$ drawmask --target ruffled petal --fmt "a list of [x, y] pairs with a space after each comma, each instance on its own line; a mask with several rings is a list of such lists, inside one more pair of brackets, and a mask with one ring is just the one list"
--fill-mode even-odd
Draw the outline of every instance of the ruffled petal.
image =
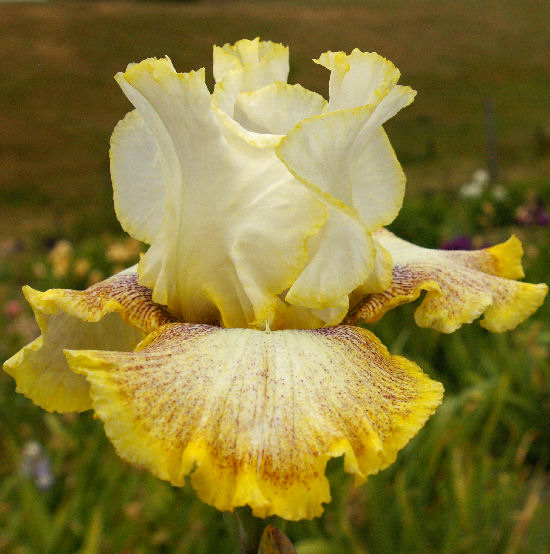
[[[347, 212], [344, 207], [340, 208], [332, 204], [328, 204], [329, 213], [328, 218], [321, 231], [310, 239], [308, 246], [309, 259], [307, 264], [285, 296], [285, 300], [291, 304], [322, 310], [328, 308], [339, 307], [343, 318], [348, 308], [348, 295], [365, 281], [373, 270], [375, 257], [375, 247], [371, 236], [353, 213]], [[336, 321], [331, 318], [327, 324], [338, 324], [342, 318]]]
[[33, 309], [42, 334], [34, 341], [4, 363], [4, 370], [16, 379], [18, 391], [40, 406], [50, 411], [65, 412], [86, 410], [91, 408], [88, 383], [83, 377], [70, 371], [62, 352], [62, 348], [101, 348], [131, 351], [146, 334], [173, 320], [165, 310], [151, 301], [151, 291], [138, 285], [136, 270], [132, 268], [95, 285], [84, 291], [54, 289], [44, 292], [38, 292], [29, 287], [24, 288], [25, 295]]
[[348, 321], [353, 321], [360, 318], [368, 322], [373, 322], [381, 318], [389, 309], [418, 298], [422, 290], [428, 292], [415, 314], [416, 323], [423, 327], [429, 327], [445, 333], [451, 333], [465, 323], [469, 323], [484, 313], [480, 325], [493, 332], [502, 332], [512, 329], [538, 309], [546, 296], [547, 288], [546, 284], [532, 284], [512, 280], [523, 276], [521, 265], [522, 250], [520, 241], [512, 236], [507, 242], [493, 247], [475, 251], [447, 251], [422, 248], [400, 239], [384, 229], [375, 235], [388, 250], [394, 259], [393, 282], [388, 289], [381, 293], [370, 295]]
[[129, 67], [126, 73], [117, 75], [117, 80], [140, 114], [159, 146], [164, 167], [164, 214], [160, 230], [138, 266], [141, 283], [153, 290], [153, 301], [169, 307], [170, 311], [188, 321], [211, 323], [220, 321], [227, 327], [265, 326], [277, 320], [278, 295], [289, 288], [307, 263], [307, 241], [319, 231], [326, 218], [326, 207], [293, 177], [274, 154], [272, 145], [260, 147], [226, 134], [226, 129], [214, 111], [202, 71], [185, 74], [176, 73], [169, 60], [150, 59]]
[[288, 47], [269, 41], [261, 41], [258, 37], [253, 40], [243, 39], [232, 45], [227, 43], [222, 47], [214, 46], [213, 55], [213, 69], [215, 81], [220, 82], [230, 71], [242, 70], [243, 76], [243, 84], [242, 91], [252, 91], [277, 81], [286, 82], [289, 70], [289, 58]]
[[[264, 129], [260, 130], [258, 126], [251, 122], [248, 117], [237, 104], [239, 98], [251, 93], [242, 93], [245, 83], [245, 77], [243, 69], [228, 71], [221, 81], [216, 83], [212, 95], [212, 105], [216, 114], [219, 118], [224, 127], [224, 135], [229, 142], [238, 141], [245, 141], [248, 145], [259, 148], [275, 148], [281, 139], [281, 135], [268, 132]], [[269, 88], [273, 85], [268, 85], [262, 88]], [[278, 114], [281, 110], [276, 110]]]
[[160, 150], [154, 137], [139, 114], [134, 110], [126, 115], [117, 125], [111, 137], [110, 158], [110, 167], [113, 186], [115, 212], [123, 229], [138, 240], [151, 244], [160, 228], [164, 209], [164, 179]]
[[[264, 146], [273, 142], [273, 146], [280, 140], [280, 136], [273, 132], [267, 133], [263, 130], [258, 133], [257, 125], [250, 124], [247, 117], [237, 104], [238, 96], [275, 84], [281, 84], [286, 83], [289, 69], [288, 56], [288, 48], [276, 43], [261, 41], [257, 38], [251, 41], [246, 39], [237, 42], [233, 45], [227, 44], [222, 47], [214, 46], [214, 74], [216, 83], [212, 97], [212, 103], [225, 126], [232, 132], [239, 136], [250, 144]], [[274, 111], [282, 115], [280, 107]], [[289, 118], [286, 114], [282, 117]]]
[[329, 86], [329, 111], [368, 105], [375, 106], [395, 85], [399, 79], [400, 73], [393, 63], [373, 52], [362, 52], [355, 48], [349, 56], [344, 52], [324, 52], [315, 62], [325, 67], [331, 71]]
[[[276, 83], [247, 94], [242, 94], [242, 71], [231, 71], [216, 86], [212, 100], [224, 124], [229, 131], [225, 136], [228, 141], [243, 140], [250, 146], [257, 148], [271, 148], [275, 146], [278, 154], [288, 167], [326, 206], [328, 217], [322, 231], [311, 238], [308, 243], [308, 261], [304, 269], [285, 296], [285, 301], [295, 306], [311, 308], [312, 314], [328, 325], [338, 324], [347, 313], [349, 303], [347, 297], [352, 291], [367, 281], [373, 269], [375, 250], [370, 234], [358, 215], [344, 201], [353, 202], [347, 198], [342, 202], [343, 193], [339, 198], [334, 198], [335, 189], [327, 190], [304, 178], [319, 160], [311, 157], [307, 150], [303, 157], [299, 147], [293, 151], [293, 162], [298, 158], [306, 167], [301, 174], [295, 170], [300, 163], [291, 164], [284, 156], [286, 150], [277, 145], [282, 137], [273, 133], [288, 131], [300, 119], [326, 110], [326, 103], [320, 96], [298, 86]], [[377, 173], [388, 182], [391, 178], [388, 173], [399, 171], [397, 178], [404, 184], [404, 176], [386, 137], [381, 129], [373, 134], [371, 159], [364, 159], [367, 170], [363, 171], [365, 183], [374, 178]], [[322, 159], [320, 171], [321, 179], [325, 178], [326, 160]], [[341, 136], [334, 137], [335, 144], [343, 136], [347, 140], [349, 135], [348, 129], [344, 129]], [[307, 138], [318, 139], [314, 131]], [[340, 179], [335, 176], [334, 183], [341, 185]], [[319, 152], [319, 157], [326, 158], [326, 153]], [[340, 149], [334, 157], [341, 154]]]
[[358, 293], [363, 297], [367, 294], [384, 291], [391, 285], [393, 277], [393, 259], [390, 253], [381, 243], [378, 239], [376, 234], [373, 234], [373, 241], [376, 252], [374, 267], [368, 278], [354, 294]]
[[145, 339], [136, 352], [66, 351], [70, 366], [89, 380], [95, 412], [104, 421], [106, 432], [121, 457], [149, 469], [157, 476], [179, 486], [184, 485], [186, 475], [191, 474], [191, 482], [201, 499], [222, 511], [249, 504], [256, 516], [278, 515], [292, 521], [321, 515], [322, 505], [330, 500], [329, 484], [324, 474], [328, 458], [345, 455], [344, 470], [355, 475], [356, 484], [394, 462], [398, 451], [415, 435], [442, 400], [442, 385], [429, 379], [413, 362], [391, 355], [378, 339], [364, 329], [342, 326], [315, 330], [266, 332], [247, 329], [223, 329], [204, 325], [176, 324], [164, 327]]
[[276, 134], [260, 132], [250, 129], [240, 122], [246, 123], [247, 118], [240, 109], [236, 109], [236, 105], [243, 86], [243, 71], [230, 71], [221, 82], [216, 83], [212, 96], [212, 105], [216, 114], [219, 118], [224, 127], [224, 135], [228, 142], [232, 144], [235, 140], [245, 142], [249, 145], [258, 148], [262, 148], [274, 149], [280, 141], [281, 136]]
[[247, 129], [257, 132], [284, 135], [301, 120], [321, 114], [326, 108], [327, 102], [322, 96], [305, 88], [298, 84], [292, 85], [281, 82], [277, 82], [262, 88], [246, 93], [240, 93], [237, 98], [234, 113], [234, 118]]
[[382, 125], [401, 110], [412, 103], [417, 93], [411, 87], [398, 85], [393, 87], [374, 109], [373, 113], [369, 121], [370, 128], [376, 128], [376, 126]]
[[401, 208], [405, 187], [405, 176], [377, 115], [373, 125], [374, 110], [370, 107], [362, 107], [329, 113], [302, 121], [283, 138], [276, 150], [280, 158], [294, 174], [356, 210], [366, 227], [371, 232], [392, 221]]

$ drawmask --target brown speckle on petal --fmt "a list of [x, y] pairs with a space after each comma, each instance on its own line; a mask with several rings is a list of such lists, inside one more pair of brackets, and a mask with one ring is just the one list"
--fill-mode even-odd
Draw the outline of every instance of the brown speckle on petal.
[[201, 499], [224, 511], [248, 504], [257, 516], [279, 515], [288, 519], [310, 518], [322, 514], [322, 504], [330, 500], [329, 484], [323, 473], [329, 457], [345, 455], [345, 469], [355, 475], [358, 484], [367, 476], [392, 464], [398, 452], [421, 427], [441, 400], [442, 386], [428, 379], [414, 363], [389, 354], [377, 338], [364, 329], [342, 326], [312, 330], [259, 331], [248, 329], [226, 329], [195, 324], [170, 324], [151, 334], [133, 353], [90, 351], [67, 351], [69, 365], [89, 379], [95, 411], [105, 424], [107, 433], [121, 456], [150, 469], [155, 475], [181, 486], [188, 474]]
[[540, 307], [547, 292], [547, 285], [524, 283], [513, 280], [524, 275], [521, 265], [522, 248], [519, 240], [513, 237], [506, 242], [490, 248], [474, 251], [447, 251], [422, 248], [400, 239], [386, 230], [380, 230], [375, 236], [391, 254], [394, 262], [392, 284], [383, 292], [367, 296], [346, 320], [351, 323], [359, 319], [369, 322], [377, 321], [389, 310], [404, 303], [416, 300], [422, 291], [428, 292], [415, 314], [416, 323], [423, 327], [429, 327], [445, 333], [451, 333], [465, 323], [469, 323], [483, 314], [482, 326], [492, 331], [500, 332], [512, 329]]
[[83, 376], [75, 374], [69, 369], [63, 353], [63, 348], [78, 349], [103, 348], [131, 352], [147, 333], [173, 320], [164, 308], [152, 302], [150, 290], [138, 284], [136, 271], [128, 269], [83, 291], [56, 289], [40, 292], [25, 286], [24, 292], [33, 309], [42, 335], [4, 363], [4, 370], [15, 378], [18, 392], [22, 393], [47, 410], [60, 412], [83, 411], [91, 408], [89, 385]]

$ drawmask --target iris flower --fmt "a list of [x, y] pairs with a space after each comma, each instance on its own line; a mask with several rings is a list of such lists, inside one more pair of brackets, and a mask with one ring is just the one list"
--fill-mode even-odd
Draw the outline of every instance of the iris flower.
[[360, 485], [368, 475], [388, 467], [442, 401], [443, 386], [427, 377], [415, 363], [391, 354], [373, 334], [355, 323], [376, 321], [388, 310], [428, 291], [416, 314], [416, 324], [448, 333], [484, 314], [482, 325], [493, 331], [509, 330], [537, 309], [546, 294], [546, 286], [521, 283], [521, 246], [517, 238], [485, 250], [460, 252], [430, 250], [407, 243], [383, 228], [399, 214], [406, 180], [382, 125], [415, 98], [413, 89], [396, 84], [401, 74], [391, 62], [372, 52], [326, 52], [314, 61], [330, 70], [329, 100], [298, 85], [288, 84], [288, 50], [284, 46], [255, 39], [214, 48], [214, 92], [206, 89], [204, 69], [178, 74], [169, 59], [147, 59], [116, 75], [116, 80], [135, 108], [118, 124], [113, 134], [110, 153], [115, 209], [123, 229], [150, 246], [137, 265], [83, 291], [55, 289], [40, 293], [26, 286], [24, 290], [43, 334], [5, 363], [5, 370], [17, 380], [17, 390], [47, 410], [61, 412], [95, 410], [119, 456], [180, 487], [188, 477], [201, 499], [223, 511], [248, 504], [256, 516], [278, 515], [290, 520], [319, 516], [331, 496], [325, 470], [328, 459], [344, 455], [344, 467]]

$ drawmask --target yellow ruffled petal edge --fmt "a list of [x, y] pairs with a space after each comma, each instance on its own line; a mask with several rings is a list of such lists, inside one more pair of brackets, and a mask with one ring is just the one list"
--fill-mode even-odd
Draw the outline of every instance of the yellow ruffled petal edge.
[[242, 69], [247, 73], [247, 79], [248, 83], [247, 90], [252, 90], [268, 84], [274, 81], [286, 81], [289, 69], [289, 50], [287, 46], [269, 41], [261, 41], [258, 36], [254, 40], [242, 39], [232, 44], [227, 43], [221, 47], [213, 46], [213, 72], [216, 83], [221, 81], [231, 71]]
[[122, 350], [132, 350], [146, 333], [172, 320], [165, 310], [151, 301], [151, 291], [138, 285], [136, 271], [127, 270], [83, 291], [56, 289], [40, 292], [24, 286], [24, 293], [34, 312], [41, 331], [41, 335], [4, 363], [4, 370], [16, 380], [17, 390], [48, 411], [66, 412], [83, 411], [91, 408], [89, 385], [83, 377], [70, 371], [63, 354], [63, 348], [104, 348]]
[[314, 62], [325, 67], [331, 71], [330, 85], [329, 87], [330, 101], [329, 105], [332, 110], [354, 107], [366, 104], [378, 104], [398, 82], [401, 73], [392, 62], [374, 52], [363, 52], [356, 48], [349, 55], [344, 52], [335, 52], [329, 51], [322, 54]]
[[430, 380], [415, 363], [393, 355], [368, 331], [355, 327], [341, 326], [312, 330], [259, 331], [248, 329], [228, 329], [196, 324], [172, 324], [161, 328], [145, 339], [133, 353], [94, 351], [65, 351], [70, 367], [88, 378], [94, 407], [119, 455], [177, 486], [184, 486], [187, 474], [201, 499], [222, 511], [249, 504], [257, 517], [276, 515], [291, 520], [320, 516], [323, 503], [330, 501], [329, 483], [324, 474], [328, 458], [345, 455], [344, 469], [353, 474], [358, 485], [369, 475], [391, 465], [400, 450], [418, 431], [440, 403], [443, 391], [441, 384]]
[[511, 280], [524, 275], [521, 265], [522, 248], [520, 241], [514, 236], [504, 243], [486, 249], [474, 251], [444, 251], [421, 248], [400, 239], [385, 230], [375, 235], [391, 254], [394, 261], [392, 285], [383, 292], [366, 297], [347, 321], [351, 322], [362, 319], [369, 323], [377, 321], [389, 310], [404, 303], [416, 300], [422, 291], [428, 292], [414, 316], [418, 326], [427, 327], [446, 333], [452, 332], [465, 323], [469, 323], [483, 314], [480, 324], [492, 332], [502, 332], [512, 329], [533, 313], [542, 305], [548, 289], [547, 284], [531, 284]]

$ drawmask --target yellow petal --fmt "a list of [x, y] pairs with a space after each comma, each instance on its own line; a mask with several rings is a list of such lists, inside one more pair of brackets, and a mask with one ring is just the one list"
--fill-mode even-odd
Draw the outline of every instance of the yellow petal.
[[114, 204], [117, 217], [124, 230], [138, 240], [151, 244], [160, 228], [164, 209], [164, 193], [162, 160], [157, 142], [138, 112], [134, 110], [126, 115], [117, 125], [111, 137], [110, 154], [110, 168], [113, 187]]
[[281, 82], [277, 82], [257, 90], [246, 93], [240, 93], [237, 98], [233, 116], [237, 121], [247, 129], [257, 132], [284, 135], [301, 120], [321, 114], [326, 107], [327, 101], [320, 95], [306, 89], [299, 84], [293, 85]]
[[333, 112], [303, 120], [284, 137], [276, 149], [277, 154], [293, 174], [335, 198], [358, 213], [367, 229], [371, 232], [393, 221], [401, 207], [405, 188], [405, 176], [381, 124], [388, 114], [384, 109], [384, 117], [380, 118], [377, 112], [368, 106]]
[[[347, 296], [367, 279], [373, 268], [375, 257], [375, 249], [371, 236], [351, 210], [341, 209], [334, 205], [328, 205], [328, 218], [320, 232], [311, 238], [308, 247], [309, 260], [306, 266], [292, 285], [285, 297], [286, 301], [292, 304], [320, 310], [333, 307], [344, 307], [343, 317], [347, 311], [348, 303]], [[329, 322], [333, 324], [339, 323], [341, 320]]]
[[151, 292], [137, 284], [137, 274], [134, 269], [125, 271], [83, 291], [57, 289], [41, 292], [25, 287], [24, 292], [35, 313], [36, 318], [42, 332], [41, 336], [4, 363], [4, 370], [16, 379], [18, 391], [40, 406], [50, 411], [66, 412], [90, 409], [89, 385], [83, 377], [70, 371], [62, 352], [63, 348], [103, 348], [121, 350], [132, 350], [147, 333], [172, 320], [162, 307], [155, 305], [151, 300]]
[[[246, 88], [246, 76], [243, 68], [227, 72], [222, 79], [215, 84], [212, 96], [212, 105], [216, 114], [224, 126], [225, 136], [230, 143], [237, 138], [252, 146], [260, 148], [274, 148], [281, 139], [280, 135], [274, 134], [275, 128], [269, 131], [265, 128], [265, 124], [270, 124], [271, 120], [270, 113], [263, 113], [258, 122], [254, 122], [255, 113], [247, 114], [245, 109], [243, 110], [238, 101], [242, 96], [246, 100], [247, 95], [254, 95], [254, 91], [243, 92]], [[283, 110], [288, 110], [282, 118], [288, 122], [294, 119], [296, 110], [292, 110], [288, 100], [283, 108], [270, 106], [271, 111], [275, 114], [280, 114]], [[278, 81], [258, 89], [261, 97], [270, 98], [269, 92], [260, 93], [265, 89], [269, 91], [275, 85], [275, 91], [279, 90], [279, 86], [290, 87], [290, 85]]]
[[350, 320], [361, 318], [368, 322], [373, 322], [381, 318], [389, 309], [418, 298], [422, 290], [428, 292], [415, 314], [415, 320], [419, 326], [432, 328], [442, 332], [449, 333], [484, 314], [480, 324], [491, 331], [500, 332], [512, 329], [538, 309], [546, 296], [547, 288], [546, 284], [534, 284], [518, 282], [510, 279], [523, 276], [521, 265], [522, 248], [519, 240], [513, 237], [503, 244], [477, 251], [453, 251], [433, 250], [419, 247], [400, 239], [384, 229], [375, 235], [384, 247], [388, 249], [394, 259], [393, 282], [385, 292], [369, 296]]
[[238, 108], [236, 111], [236, 104], [239, 97], [242, 84], [242, 72], [233, 71], [220, 82], [216, 84], [212, 96], [212, 104], [214, 111], [223, 125], [224, 136], [230, 144], [234, 143], [238, 144], [243, 141], [247, 144], [256, 148], [273, 150], [280, 141], [281, 136], [276, 134], [256, 131], [252, 124], [250, 129], [246, 127], [240, 122], [249, 123], [247, 118]]
[[355, 48], [349, 56], [344, 52], [324, 52], [315, 62], [325, 67], [331, 71], [329, 86], [329, 111], [366, 105], [377, 105], [384, 96], [395, 86], [400, 76], [399, 70], [388, 60], [373, 52], [362, 52]]
[[232, 71], [241, 70], [243, 74], [243, 91], [252, 91], [277, 81], [286, 82], [289, 70], [288, 47], [269, 41], [261, 41], [257, 38], [253, 40], [243, 39], [233, 44], [226, 44], [222, 47], [214, 46], [213, 57], [213, 69], [215, 81], [219, 82]]
[[320, 230], [326, 218], [325, 206], [289, 173], [269, 144], [259, 147], [229, 135], [215, 112], [204, 79], [204, 72], [177, 73], [168, 60], [149, 59], [129, 67], [117, 80], [140, 114], [158, 144], [163, 169], [164, 209], [161, 225], [147, 253], [141, 258], [138, 268], [141, 283], [153, 290], [153, 301], [169, 307], [170, 311], [187, 321], [210, 323], [221, 321], [227, 327], [265, 326], [278, 318], [279, 295], [290, 287], [307, 262], [307, 241]]
[[346, 316], [349, 310], [349, 295], [344, 295], [340, 298], [336, 298], [330, 299], [328, 307], [320, 309], [311, 309], [312, 314], [322, 320], [324, 326], [331, 326], [339, 324]]
[[345, 455], [344, 469], [353, 474], [358, 485], [368, 476], [393, 463], [399, 450], [416, 434], [442, 399], [442, 385], [429, 379], [412, 361], [390, 355], [377, 338], [364, 329], [342, 326], [311, 330], [260, 331], [248, 329], [223, 329], [204, 325], [172, 324], [158, 330], [143, 341], [134, 353], [91, 351], [66, 351], [66, 357], [74, 370], [85, 374], [90, 383], [95, 413], [104, 421], [106, 432], [121, 457], [144, 466], [159, 477], [181, 487], [187, 474], [201, 499], [222, 511], [249, 504], [256, 516], [265, 517], [275, 514], [290, 520], [315, 517], [322, 513], [322, 504], [330, 500], [329, 484], [323, 472], [330, 457]]
[[385, 290], [390, 286], [392, 281], [393, 261], [391, 254], [381, 243], [378, 239], [377, 234], [373, 234], [373, 240], [374, 246], [376, 250], [376, 254], [374, 268], [369, 277], [354, 293], [354, 295], [359, 294], [363, 296], [377, 292], [381, 292]]

